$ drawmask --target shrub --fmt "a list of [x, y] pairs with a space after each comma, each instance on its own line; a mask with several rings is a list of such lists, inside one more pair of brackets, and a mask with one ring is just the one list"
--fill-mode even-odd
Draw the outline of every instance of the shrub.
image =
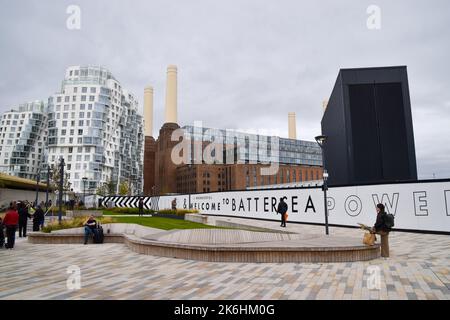
[[[126, 215], [127, 214], [134, 215], [138, 215], [139, 213], [139, 209], [137, 208], [122, 208], [117, 207], [113, 208], [109, 208], [104, 210], [111, 214], [122, 214]], [[154, 210], [146, 210], [144, 209], [143, 211], [145, 215], [151, 214], [155, 212]]]
[[[88, 218], [89, 217], [78, 217], [68, 220], [62, 220], [60, 224], [58, 221], [57, 221], [47, 224], [42, 230], [42, 232], [49, 233], [52, 231], [58, 230], [75, 228], [82, 227], [85, 222]], [[97, 217], [96, 220], [102, 224], [111, 223], [115, 222], [113, 221], [115, 220], [109, 217]]]
[[157, 213], [161, 214], [165, 214], [178, 215], [182, 215], [196, 213], [200, 212], [198, 210], [180, 209], [173, 210], [171, 209], [165, 209], [157, 211], [159, 212]]

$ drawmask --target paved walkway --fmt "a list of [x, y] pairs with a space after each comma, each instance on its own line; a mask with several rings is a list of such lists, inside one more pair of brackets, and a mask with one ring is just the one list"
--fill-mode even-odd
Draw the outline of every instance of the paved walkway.
[[[274, 264], [210, 263], [141, 255], [131, 252], [122, 244], [84, 245], [32, 245], [20, 238], [14, 251], [0, 250], [0, 299], [446, 299], [450, 299], [450, 236], [403, 233], [392, 233], [390, 238], [391, 248], [391, 258], [387, 260], [380, 259], [368, 262], [317, 264]], [[68, 290], [66, 283], [69, 276], [66, 269], [71, 266], [78, 266], [81, 272], [81, 290]], [[303, 233], [323, 234], [324, 227], [288, 224], [288, 230]], [[341, 236], [362, 237], [363, 231], [355, 229], [331, 228], [331, 235]], [[233, 222], [246, 223], [255, 226], [278, 227], [278, 223], [233, 219]]]

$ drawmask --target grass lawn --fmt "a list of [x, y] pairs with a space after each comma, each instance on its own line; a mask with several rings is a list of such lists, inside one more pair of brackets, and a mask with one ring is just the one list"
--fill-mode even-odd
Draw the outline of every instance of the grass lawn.
[[215, 229], [222, 228], [189, 221], [176, 219], [156, 217], [139, 217], [132, 216], [128, 217], [113, 217], [114, 221], [120, 223], [132, 223], [142, 225], [148, 227], [156, 228], [165, 230], [180, 229]]

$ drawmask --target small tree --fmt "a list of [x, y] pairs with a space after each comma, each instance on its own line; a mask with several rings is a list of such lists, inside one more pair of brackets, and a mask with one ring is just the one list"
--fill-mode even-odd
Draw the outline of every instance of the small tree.
[[[50, 185], [53, 190], [59, 190], [60, 178], [60, 166], [58, 165], [52, 164], [51, 167], [50, 181]], [[70, 190], [70, 186], [71, 184], [69, 180], [70, 176], [68, 172], [66, 171], [64, 172], [63, 189], [64, 191], [68, 191]]]
[[129, 186], [127, 182], [125, 181], [124, 181], [120, 183], [119, 188], [119, 195], [123, 196], [128, 195], [129, 190]]
[[109, 196], [115, 195], [116, 191], [116, 183], [110, 180], [110, 181], [106, 183], [106, 188]]
[[116, 192], [116, 185], [114, 182], [110, 181], [108, 182], [106, 182], [99, 186], [96, 191], [96, 194], [100, 196], [111, 196], [115, 194]]
[[100, 196], [106, 196], [108, 194], [107, 190], [106, 183], [103, 184], [99, 186], [98, 187], [96, 191], [96, 194]]

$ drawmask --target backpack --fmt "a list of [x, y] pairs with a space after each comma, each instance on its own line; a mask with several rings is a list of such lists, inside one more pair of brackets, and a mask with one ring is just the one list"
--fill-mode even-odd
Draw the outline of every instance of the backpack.
[[94, 233], [93, 242], [97, 244], [100, 244], [104, 242], [104, 234], [102, 226], [101, 226], [99, 222], [96, 229], [96, 233]]
[[395, 218], [393, 214], [386, 214], [385, 217], [384, 221], [386, 228], [388, 228], [390, 231], [394, 226], [394, 222]]

